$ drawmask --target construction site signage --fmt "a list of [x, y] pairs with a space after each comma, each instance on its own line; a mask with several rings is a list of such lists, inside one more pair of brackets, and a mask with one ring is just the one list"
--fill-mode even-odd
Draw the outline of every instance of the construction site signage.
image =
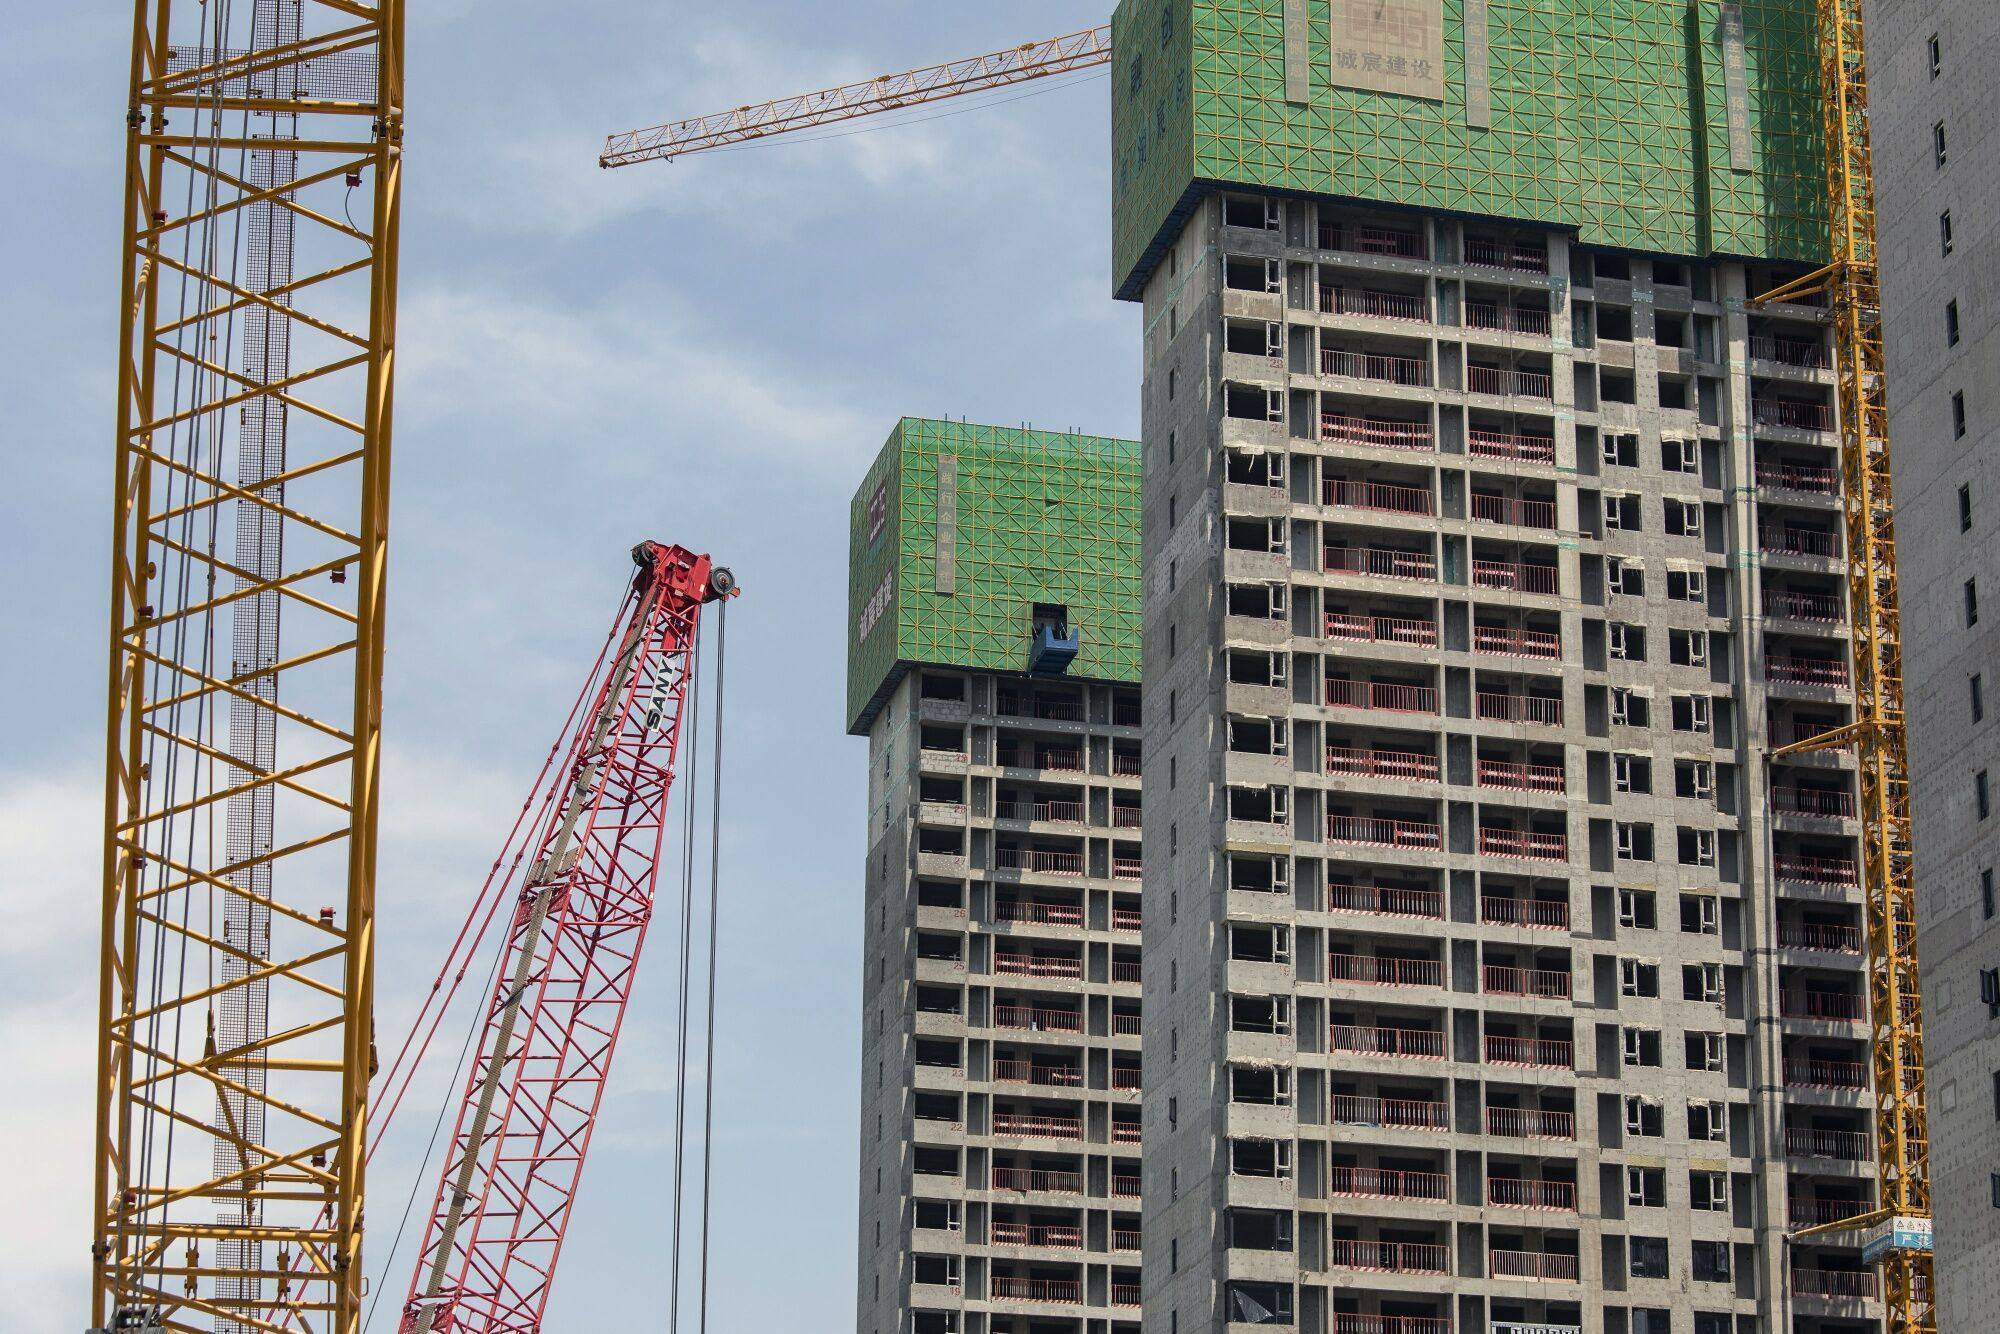
[[1334, 86], [1439, 101], [1444, 99], [1444, 31], [1443, 0], [1331, 0], [1331, 81]]

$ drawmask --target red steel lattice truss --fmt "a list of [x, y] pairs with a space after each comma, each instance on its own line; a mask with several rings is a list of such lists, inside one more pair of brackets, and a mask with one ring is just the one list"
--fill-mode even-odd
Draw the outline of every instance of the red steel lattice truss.
[[617, 650], [567, 751], [560, 799], [550, 804], [512, 916], [401, 1324], [404, 1334], [528, 1334], [539, 1330], [654, 903], [681, 727], [692, 693], [692, 654], [702, 606], [734, 591], [728, 573], [682, 548], [648, 543], [633, 553], [640, 569], [620, 615]]

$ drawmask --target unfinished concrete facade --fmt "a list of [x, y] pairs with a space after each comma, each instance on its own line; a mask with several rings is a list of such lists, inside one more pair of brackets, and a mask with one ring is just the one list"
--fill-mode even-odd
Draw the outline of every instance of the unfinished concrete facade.
[[1919, 957], [1922, 965], [1939, 1329], [1988, 1329], [2000, 1307], [2000, 934], [1994, 879], [2000, 864], [2000, 820], [1991, 815], [1990, 775], [2000, 774], [2000, 749], [1987, 711], [2000, 705], [2000, 623], [1978, 601], [2000, 590], [2000, 414], [2000, 108], [1990, 83], [2000, 51], [1993, 7], [1978, 0], [1875, 0], [1866, 11], [1880, 245], [1913, 809]]
[[869, 737], [858, 1331], [862, 1334], [1137, 1334], [1140, 1296], [1140, 851], [1136, 444], [932, 422], [903, 422], [856, 499], [850, 730]]
[[1192, 205], [1144, 279], [1145, 863], [1145, 1322], [1162, 1334], [1274, 1324], [1319, 1333], [1845, 1334], [1881, 1327], [1874, 1277], [1841, 1240], [1787, 1241], [1793, 1227], [1866, 1212], [1874, 1191], [1851, 761], [1834, 754], [1772, 762], [1768, 748], [1848, 721], [1846, 611], [1825, 322], [1816, 308], [1743, 306], [1793, 271], [1583, 248], [1562, 231], [1274, 194], [1218, 190]]

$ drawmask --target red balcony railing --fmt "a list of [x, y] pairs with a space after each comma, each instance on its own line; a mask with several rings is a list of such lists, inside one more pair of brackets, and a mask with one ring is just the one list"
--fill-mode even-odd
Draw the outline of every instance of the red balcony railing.
[[1812, 494], [1834, 495], [1839, 493], [1841, 484], [1839, 472], [1832, 467], [1816, 465], [1760, 463], [1756, 467], [1757, 482], [1761, 486]]
[[1770, 790], [1770, 806], [1775, 810], [1796, 816], [1825, 816], [1831, 820], [1852, 820], [1854, 816], [1854, 794], [1835, 788], [1801, 788], [1792, 784], [1779, 784]]
[[1852, 1023], [1863, 1021], [1867, 1012], [1866, 1002], [1858, 996], [1834, 992], [1806, 991], [1784, 996], [1781, 1001], [1781, 1015], [1786, 1018], [1826, 1022]]
[[1440, 1061], [1445, 1055], [1445, 1036], [1441, 1031], [1361, 1025], [1335, 1024], [1330, 1027], [1331, 1049], [1337, 1051], [1381, 1057]]
[[1038, 767], [1045, 770], [1068, 772], [1082, 771], [1083, 765], [1082, 750], [1074, 748], [1040, 747], [1022, 753], [1013, 761], [1003, 758], [1003, 765], [1023, 761], [1030, 767]]
[[1332, 1097], [1332, 1117], [1336, 1123], [1386, 1128], [1443, 1131], [1449, 1129], [1448, 1105], [1441, 1101], [1391, 1099], [1354, 1095], [1337, 1094]]
[[1550, 564], [1517, 563], [1475, 558], [1471, 563], [1472, 583], [1474, 587], [1555, 595], [1559, 590], [1559, 572], [1557, 566]]
[[1566, 900], [1519, 898], [1495, 895], [1481, 897], [1482, 920], [1485, 924], [1560, 930], [1568, 930], [1571, 922], [1570, 905]]
[[[1787, 719], [1774, 717], [1769, 720], [1768, 733], [1770, 744], [1775, 747], [1802, 741], [1809, 741], [1844, 726], [1841, 722], [1795, 718]], [[1847, 750], [1852, 748], [1854, 742], [1850, 739], [1840, 745], [1837, 749]]]
[[1483, 968], [1483, 989], [1490, 994], [1525, 996], [1546, 999], [1568, 999], [1571, 995], [1571, 974], [1564, 970], [1524, 968], [1487, 963]]
[[1573, 1140], [1575, 1136], [1575, 1116], [1570, 1111], [1490, 1106], [1485, 1109], [1486, 1132], [1492, 1136], [1545, 1140]]
[[1325, 572], [1404, 580], [1434, 581], [1437, 573], [1436, 557], [1432, 553], [1369, 547], [1329, 546], [1323, 548], [1323, 568]]
[[1114, 960], [1111, 965], [1111, 977], [1113, 982], [1124, 982], [1137, 983], [1141, 981], [1142, 973], [1142, 964], [1136, 960]]
[[1542, 435], [1504, 432], [1475, 428], [1468, 435], [1468, 454], [1474, 457], [1553, 465], [1556, 457], [1553, 438]]
[[1423, 236], [1418, 233], [1378, 226], [1358, 226], [1343, 224], [1323, 224], [1319, 230], [1319, 248], [1365, 254], [1420, 259], [1426, 258], [1427, 252]]
[[1764, 615], [1769, 616], [1781, 616], [1787, 620], [1816, 620], [1833, 627], [1840, 625], [1840, 598], [1829, 592], [1765, 592], [1764, 597]]
[[1111, 808], [1112, 824], [1113, 828], [1125, 828], [1136, 829], [1142, 827], [1142, 807], [1135, 805], [1122, 805], [1114, 804]]
[[1849, 671], [1845, 661], [1836, 659], [1820, 659], [1781, 655], [1767, 656], [1765, 667], [1766, 675], [1769, 682], [1835, 688], [1845, 688], [1849, 683]]
[[1434, 512], [1432, 493], [1425, 488], [1338, 478], [1325, 478], [1322, 485], [1322, 501], [1324, 505], [1400, 514], [1428, 515]]
[[1082, 852], [1041, 849], [1025, 849], [1003, 845], [994, 848], [994, 864], [997, 869], [1024, 869], [1035, 873], [1062, 876], [1082, 876], [1084, 872], [1084, 857]]
[[1435, 621], [1364, 614], [1329, 611], [1325, 617], [1325, 633], [1327, 638], [1351, 642], [1389, 643], [1420, 647], [1435, 647], [1438, 641], [1438, 628]]
[[1494, 395], [1516, 395], [1546, 400], [1552, 399], [1552, 375], [1546, 371], [1489, 366], [1474, 363], [1467, 366], [1467, 387], [1470, 392]]
[[1424, 296], [1375, 290], [1323, 285], [1319, 290], [1319, 311], [1326, 314], [1349, 315], [1397, 320], [1422, 322], [1428, 319]]
[[1141, 1035], [1143, 1020], [1141, 1015], [1114, 1012], [1112, 1016], [1112, 1031], [1114, 1035], [1129, 1036]]
[[1428, 386], [1431, 381], [1429, 364], [1422, 359], [1382, 354], [1353, 352], [1335, 349], [1321, 349], [1321, 372], [1326, 375], [1347, 377], [1414, 387]]
[[1326, 682], [1326, 702], [1331, 707], [1376, 709], [1385, 711], [1435, 714], [1438, 710], [1438, 693], [1435, 687], [1419, 685], [1352, 680], [1345, 678], [1329, 678]]
[[1829, 365], [1828, 354], [1824, 345], [1814, 340], [1758, 335], [1749, 339], [1751, 357], [1799, 367], [1823, 368]]
[[1512, 790], [1559, 794], [1566, 791], [1566, 771], [1563, 765], [1521, 763], [1481, 758], [1476, 761], [1476, 777], [1478, 786]]
[[1517, 499], [1493, 494], [1474, 492], [1471, 497], [1470, 513], [1473, 520], [1552, 531], [1556, 525], [1556, 508], [1553, 500]]
[[1111, 1073], [1111, 1087], [1116, 1090], [1139, 1090], [1142, 1086], [1142, 1068], [1127, 1066], [1113, 1066]]
[[1753, 420], [1760, 426], [1817, 431], [1831, 431], [1833, 427], [1833, 410], [1827, 404], [1774, 399], [1757, 401], [1753, 406]]
[[1142, 1230], [1136, 1229], [1113, 1228], [1112, 1233], [1112, 1248], [1117, 1251], [1139, 1251], [1142, 1247]]
[[1019, 1300], [1069, 1305], [1082, 1303], [1082, 1286], [1079, 1280], [1055, 1280], [994, 1275], [991, 1280], [991, 1292], [994, 1299]]
[[1079, 927], [1083, 925], [1083, 909], [1077, 905], [1059, 903], [999, 901], [994, 904], [993, 916], [995, 921]]
[[1440, 764], [1436, 757], [1415, 752], [1347, 748], [1329, 745], [1326, 749], [1326, 770], [1329, 774], [1405, 781], [1434, 782], [1440, 778]]
[[1825, 1130], [1800, 1127], [1786, 1127], [1786, 1150], [1790, 1155], [1845, 1161], [1866, 1161], [1872, 1158], [1872, 1138], [1868, 1133], [1859, 1131]]
[[1485, 1059], [1491, 1064], [1546, 1068], [1574, 1068], [1574, 1044], [1571, 1040], [1526, 1038], [1487, 1033], [1484, 1038]]
[[994, 969], [997, 974], [1074, 979], [1083, 977], [1083, 966], [1080, 959], [1056, 955], [1044, 955], [996, 951], [994, 958]]
[[1790, 1287], [1793, 1295], [1830, 1300], [1860, 1300], [1873, 1299], [1877, 1293], [1876, 1275], [1870, 1270], [1832, 1270], [1795, 1268], [1790, 1271]]
[[1382, 1315], [1336, 1312], [1334, 1316], [1334, 1334], [1451, 1334], [1451, 1322], [1445, 1317]]
[[1789, 1202], [1788, 1215], [1791, 1226], [1797, 1228], [1828, 1225], [1869, 1213], [1873, 1206], [1862, 1200], [1846, 1200], [1831, 1198], [1816, 1199], [1794, 1199]]
[[1142, 858], [1138, 856], [1114, 854], [1111, 860], [1111, 873], [1113, 879], [1124, 880], [1137, 880], [1142, 878]]
[[1579, 1278], [1579, 1260], [1577, 1256], [1564, 1254], [1493, 1249], [1489, 1251], [1489, 1272], [1494, 1278], [1542, 1281], [1576, 1282]]
[[1443, 919], [1442, 892], [1437, 890], [1368, 884], [1334, 884], [1327, 885], [1327, 903], [1329, 911], [1364, 913], [1434, 919]]
[[1142, 1140], [1142, 1128], [1139, 1122], [1113, 1120], [1110, 1129], [1110, 1138], [1113, 1143], [1138, 1144]]
[[1441, 1244], [1411, 1243], [1334, 1238], [1330, 1240], [1329, 1262], [1332, 1267], [1392, 1273], [1445, 1274], [1449, 1269], [1447, 1247]]
[[1081, 1013], [1040, 1007], [1003, 1004], [997, 1004], [994, 1009], [994, 1027], [1045, 1032], [1083, 1032], [1083, 1022]]
[[1111, 923], [1114, 930], [1136, 931], [1142, 929], [1142, 915], [1139, 909], [1113, 906], [1111, 913]]
[[1323, 442], [1355, 444], [1412, 451], [1429, 451], [1435, 448], [1433, 430], [1428, 422], [1410, 422], [1391, 419], [1374, 419], [1323, 411], [1321, 415], [1321, 438]]
[[1567, 859], [1567, 834], [1508, 829], [1499, 827], [1480, 827], [1478, 844], [1481, 855], [1537, 860], [1562, 861]]
[[1343, 953], [1329, 953], [1329, 980], [1370, 985], [1406, 987], [1435, 987], [1443, 985], [1443, 963], [1437, 960], [1405, 959]]
[[1856, 863], [1851, 858], [1786, 854], [1779, 854], [1774, 857], [1775, 872], [1780, 879], [1831, 885], [1853, 885], [1859, 883]]
[[1562, 700], [1558, 697], [1534, 695], [1519, 695], [1500, 692], [1478, 692], [1475, 697], [1476, 716], [1482, 720], [1535, 723], [1560, 727], [1563, 719]]
[[1473, 647], [1476, 652], [1548, 659], [1561, 658], [1560, 635], [1556, 632], [1515, 627], [1475, 624], [1473, 628]]
[[1831, 1089], [1858, 1090], [1867, 1087], [1868, 1066], [1861, 1062], [1818, 1060], [1786, 1056], [1783, 1062], [1784, 1079], [1788, 1085]]
[[1327, 841], [1340, 844], [1435, 850], [1441, 847], [1440, 825], [1431, 822], [1346, 815], [1329, 815]]
[[997, 1135], [1070, 1140], [1082, 1138], [1082, 1123], [1079, 1117], [995, 1111], [992, 1117], [992, 1134]]
[[1493, 1177], [1488, 1180], [1488, 1203], [1498, 1207], [1571, 1211], [1577, 1210], [1577, 1187], [1571, 1182]]
[[1546, 273], [1548, 269], [1548, 253], [1543, 245], [1535, 242], [1467, 236], [1465, 240], [1465, 264], [1473, 266], [1500, 268], [1528, 272]]
[[1448, 1176], [1443, 1173], [1418, 1172], [1337, 1165], [1330, 1167], [1329, 1191], [1332, 1195], [1350, 1197], [1445, 1200], [1448, 1193]]
[[1110, 1284], [1110, 1301], [1113, 1306], [1128, 1307], [1136, 1307], [1142, 1304], [1142, 1289], [1140, 1284], [1119, 1282]]
[[1112, 1193], [1114, 1197], [1129, 1198], [1138, 1198], [1141, 1192], [1141, 1179], [1138, 1173], [1114, 1173], [1112, 1177]]
[[1816, 530], [1788, 526], [1781, 529], [1768, 529], [1760, 531], [1760, 549], [1768, 554], [1829, 557], [1837, 555], [1839, 549], [1838, 540], [1833, 534]]
[[991, 1243], [999, 1245], [1018, 1245], [1057, 1249], [1082, 1249], [1083, 1237], [1081, 1228], [1067, 1225], [1040, 1225], [1001, 1220], [994, 1220], [991, 1225]]
[[1114, 751], [1111, 758], [1111, 770], [1114, 775], [1123, 776], [1138, 776], [1142, 771], [1140, 755]]
[[1859, 926], [1800, 922], [1779, 922], [1778, 939], [1781, 947], [1853, 954], [1861, 953], [1863, 946], [1863, 935]]
[[1083, 1189], [1083, 1178], [1081, 1173], [1065, 1171], [996, 1166], [991, 1169], [991, 1189], [1066, 1194], [1080, 1194]]
[[1026, 1084], [1047, 1087], [1081, 1087], [1084, 1081], [1081, 1068], [1035, 1062], [1029, 1059], [1002, 1058], [992, 1061], [992, 1082]]
[[1544, 308], [1473, 301], [1466, 305], [1466, 324], [1467, 328], [1547, 336], [1551, 330], [1550, 312]]

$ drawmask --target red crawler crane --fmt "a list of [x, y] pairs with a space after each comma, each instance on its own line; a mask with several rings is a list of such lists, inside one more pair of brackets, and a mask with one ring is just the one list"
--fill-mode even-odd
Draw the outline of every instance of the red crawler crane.
[[692, 655], [701, 608], [736, 592], [730, 573], [679, 547], [646, 543], [633, 552], [640, 568], [621, 612], [614, 653], [601, 685], [568, 747], [564, 795], [549, 810], [515, 908], [401, 1323], [403, 1334], [532, 1334], [539, 1329], [654, 902], [682, 719], [692, 688]]

